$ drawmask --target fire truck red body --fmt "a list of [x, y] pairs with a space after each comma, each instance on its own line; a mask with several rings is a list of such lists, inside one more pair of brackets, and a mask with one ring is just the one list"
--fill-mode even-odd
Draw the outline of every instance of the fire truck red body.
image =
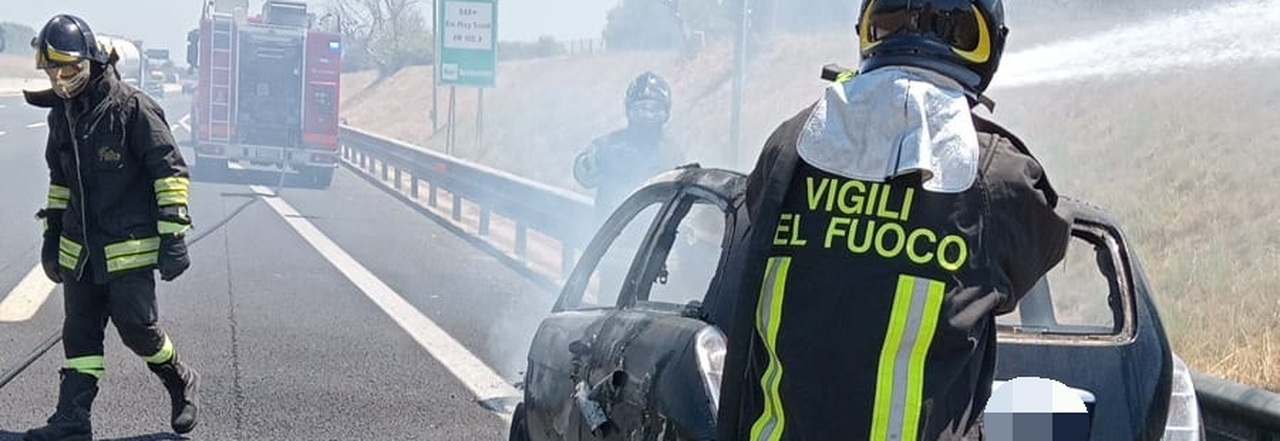
[[249, 17], [247, 0], [208, 0], [204, 6], [199, 27], [189, 33], [188, 62], [198, 70], [191, 115], [192, 142], [195, 152], [195, 175], [219, 176], [231, 169], [275, 171], [298, 175], [321, 187], [329, 186], [337, 163], [342, 39], [335, 19], [326, 26], [324, 19], [317, 21], [304, 2], [293, 0], [267, 0], [260, 15]]

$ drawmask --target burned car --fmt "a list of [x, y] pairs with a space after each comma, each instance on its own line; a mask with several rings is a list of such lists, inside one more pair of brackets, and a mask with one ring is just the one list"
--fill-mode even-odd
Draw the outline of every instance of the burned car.
[[[728, 255], [738, 246], [746, 215], [744, 199], [746, 177], [740, 173], [691, 165], [655, 177], [621, 204], [597, 232], [569, 276], [550, 315], [542, 321], [529, 349], [522, 402], [514, 409], [510, 440], [661, 439], [714, 440], [726, 340], [720, 326], [727, 314], [715, 305], [734, 290], [724, 273]], [[1062, 204], [1076, 219], [1066, 258], [1029, 293], [1014, 312], [999, 317], [997, 383], [1028, 375], [1054, 379], [1078, 391], [1091, 415], [1092, 440], [1203, 439], [1203, 431], [1189, 370], [1171, 350], [1140, 264], [1117, 223], [1100, 208], [1064, 198]]]

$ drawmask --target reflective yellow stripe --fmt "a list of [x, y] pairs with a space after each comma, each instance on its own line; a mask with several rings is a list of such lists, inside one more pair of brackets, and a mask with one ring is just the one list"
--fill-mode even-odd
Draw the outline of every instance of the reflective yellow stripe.
[[48, 191], [47, 209], [67, 209], [71, 195], [69, 188], [51, 184]]
[[791, 262], [791, 257], [773, 257], [768, 260], [766, 273], [759, 302], [757, 308], [757, 331], [764, 342], [769, 355], [769, 363], [761, 380], [761, 386], [764, 391], [764, 404], [762, 413], [753, 426], [751, 437], [753, 441], [773, 441], [780, 440], [785, 426], [785, 416], [779, 391], [783, 370], [782, 365], [777, 354], [777, 337], [782, 319], [782, 309], [789, 266]]
[[61, 237], [59, 247], [59, 264], [65, 268], [74, 270], [78, 262], [82, 246], [64, 237]]
[[159, 206], [178, 205], [189, 205], [188, 193], [184, 191], [166, 191], [168, 192], [157, 193], [157, 202]]
[[109, 245], [104, 248], [105, 255], [107, 259], [107, 272], [115, 272], [139, 268], [156, 264], [158, 260], [158, 251], [160, 243], [160, 237], [125, 241]]
[[925, 361], [934, 335], [945, 290], [943, 282], [909, 276], [900, 275], [888, 327], [880, 357], [876, 388], [875, 404], [870, 440], [914, 441], [918, 439], [918, 430], [923, 391]]
[[142, 239], [130, 240], [107, 245], [104, 249], [105, 254], [108, 259], [123, 256], [145, 252], [158, 250], [161, 240], [157, 237]]
[[162, 364], [169, 361], [172, 357], [174, 353], [174, 347], [168, 335], [165, 334], [162, 347], [157, 353], [143, 359], [148, 363], [153, 364]]
[[171, 235], [184, 234], [191, 229], [190, 225], [165, 221], [158, 221], [158, 230], [160, 235]]
[[135, 269], [157, 264], [158, 260], [158, 252], [152, 251], [150, 252], [113, 258], [107, 261], [108, 272], [115, 272]]
[[174, 190], [187, 191], [190, 186], [190, 182], [188, 178], [182, 177], [173, 176], [155, 180], [154, 185], [156, 193]]
[[66, 360], [66, 367], [79, 372], [93, 376], [100, 379], [104, 372], [104, 356], [98, 355], [73, 358]]
[[67, 187], [60, 186], [55, 184], [51, 184], [49, 188], [49, 197], [53, 198], [54, 197], [62, 199], [69, 199], [71, 195], [71, 190]]
[[154, 182], [154, 188], [159, 206], [174, 205], [188, 205], [189, 191], [190, 183], [188, 178], [173, 176], [159, 179]]

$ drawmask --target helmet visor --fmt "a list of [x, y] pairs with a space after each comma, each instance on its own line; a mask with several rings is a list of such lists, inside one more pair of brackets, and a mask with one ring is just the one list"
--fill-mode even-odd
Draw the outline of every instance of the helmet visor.
[[628, 118], [635, 122], [653, 124], [659, 124], [665, 122], [668, 117], [668, 109], [664, 102], [653, 99], [647, 99], [634, 102], [628, 107]]
[[872, 0], [864, 12], [861, 32], [864, 45], [873, 45], [891, 36], [911, 36], [935, 39], [959, 51], [969, 52], [979, 50], [984, 43], [984, 36], [990, 33], [980, 12], [970, 0]]

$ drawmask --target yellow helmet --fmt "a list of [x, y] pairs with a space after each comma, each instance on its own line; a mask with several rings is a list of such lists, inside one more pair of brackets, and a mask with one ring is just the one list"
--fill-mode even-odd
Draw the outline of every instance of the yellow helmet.
[[1002, 0], [863, 0], [857, 28], [862, 59], [861, 73], [889, 65], [906, 65], [934, 70], [958, 81], [974, 94], [979, 96], [989, 85], [1000, 61], [1008, 31], [1005, 26]]

